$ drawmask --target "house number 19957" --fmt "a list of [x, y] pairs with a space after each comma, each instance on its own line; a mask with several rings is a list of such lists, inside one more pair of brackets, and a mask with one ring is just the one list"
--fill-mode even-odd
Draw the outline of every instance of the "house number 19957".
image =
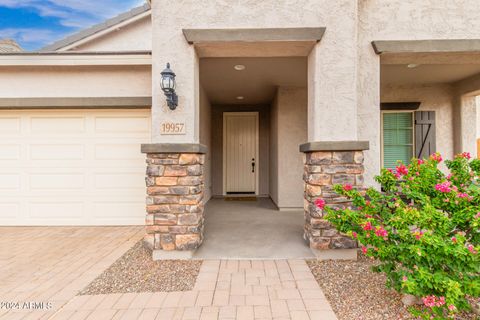
[[185, 127], [185, 123], [177, 122], [179, 123], [171, 122], [163, 122], [165, 123], [161, 123], [161, 134], [168, 135], [172, 135], [179, 134], [177, 135], [186, 134]]

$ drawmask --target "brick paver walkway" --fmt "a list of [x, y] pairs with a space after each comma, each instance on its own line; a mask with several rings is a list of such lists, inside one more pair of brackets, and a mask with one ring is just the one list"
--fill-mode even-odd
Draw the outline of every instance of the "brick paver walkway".
[[52, 318], [54, 319], [180, 319], [309, 319], [327, 320], [336, 319], [335, 315], [305, 262], [301, 260], [208, 260], [203, 262], [194, 290], [183, 292], [132, 293], [109, 295], [77, 296]]
[[75, 296], [83, 288], [142, 237], [143, 228], [126, 228], [103, 228], [100, 233], [98, 228], [60, 228], [38, 229], [44, 236], [34, 235], [35, 228], [14, 229], [10, 228], [0, 228], [0, 280], [2, 284], [0, 292], [1, 301], [50, 301], [54, 306], [49, 310], [27, 311], [0, 310], [0, 319], [161, 319], [299, 319], [324, 320], [337, 319], [304, 260], [204, 260], [193, 291], [175, 292], [135, 293]]
[[29, 309], [17, 310], [0, 308], [0, 319], [29, 319], [42, 320], [50, 317], [109, 266], [121, 256], [138, 241], [143, 237], [144, 227], [0, 227], [0, 302], [51, 302], [51, 308], [47, 310], [34, 310], [34, 305]]

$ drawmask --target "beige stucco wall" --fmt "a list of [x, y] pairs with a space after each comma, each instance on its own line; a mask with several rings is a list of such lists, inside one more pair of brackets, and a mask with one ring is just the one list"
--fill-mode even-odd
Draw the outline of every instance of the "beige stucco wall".
[[454, 113], [453, 117], [454, 123], [454, 144], [455, 146], [454, 151], [456, 154], [464, 152], [468, 152], [472, 154], [476, 154], [477, 148], [476, 138], [477, 118], [477, 112], [476, 97], [472, 95], [456, 95], [454, 101]]
[[278, 126], [279, 122], [278, 120], [279, 116], [278, 95], [278, 88], [277, 91], [270, 107], [270, 126], [269, 149], [270, 153], [269, 172], [269, 193], [270, 197], [274, 203], [278, 206], [279, 200], [279, 183], [278, 185], [279, 178], [278, 174], [279, 170], [278, 168], [279, 156], [279, 139], [278, 133], [279, 129]]
[[94, 97], [151, 96], [151, 72], [150, 67], [144, 66], [115, 66], [103, 67], [99, 66], [87, 67], [69, 67], [0, 67], [0, 98], [25, 97]]
[[124, 27], [107, 34], [68, 51], [136, 51], [151, 50], [152, 46], [152, 27], [150, 14], [140, 20], [134, 22]]
[[[355, 74], [356, 49], [356, 1], [346, 0], [307, 0], [300, 2], [270, 0], [262, 1], [216, 1], [202, 2], [191, 0], [178, 2], [173, 5], [169, 0], [152, 1], [153, 75], [153, 141], [163, 142], [166, 138], [159, 134], [159, 128], [155, 124], [162, 118], [168, 118], [177, 121], [185, 121], [187, 125], [187, 135], [176, 137], [175, 142], [195, 142], [198, 138], [198, 127], [195, 123], [195, 116], [198, 112], [198, 66], [194, 46], [188, 44], [183, 37], [182, 28], [254, 28], [316, 27], [329, 26], [327, 32], [309, 61], [315, 65], [316, 73], [311, 74], [311, 87], [316, 93], [310, 98], [312, 111], [309, 139], [332, 139], [355, 138], [356, 108]], [[171, 113], [165, 109], [159, 86], [157, 86], [159, 74], [167, 61], [171, 62], [178, 79], [177, 86], [181, 105], [177, 113]], [[335, 119], [337, 111], [342, 109], [346, 121], [337, 121], [337, 131], [329, 130], [331, 122]]]
[[272, 199], [279, 209], [298, 208], [303, 206], [303, 162], [302, 155], [299, 151], [299, 145], [307, 139], [307, 88], [285, 87], [279, 87], [274, 101], [271, 107], [270, 156], [270, 194]]
[[[278, 1], [274, 0], [256, 1], [213, 1], [203, 2], [188, 0], [173, 3], [165, 0], [155, 0], [152, 5], [152, 24], [148, 18], [78, 48], [82, 50], [112, 50], [153, 49], [153, 77], [148, 67], [108, 67], [0, 68], [0, 97], [11, 97], [144, 96], [153, 95], [152, 142], [201, 142], [201, 101], [198, 77], [198, 61], [194, 46], [187, 43], [182, 33], [182, 28], [251, 28], [326, 27], [325, 36], [315, 47], [308, 58], [308, 136], [305, 140], [369, 140], [371, 149], [365, 153], [365, 184], [372, 184], [374, 175], [380, 170], [380, 57], [373, 52], [371, 42], [376, 40], [441, 39], [480, 39], [480, 0], [451, 1], [447, 0], [404, 1], [400, 0], [326, 0]], [[179, 108], [174, 111], [169, 111], [159, 84], [159, 75], [168, 61], [177, 75], [177, 92], [179, 96]], [[164, 121], [186, 122], [186, 135], [162, 136], [159, 132], [160, 124]], [[447, 140], [453, 138], [449, 133], [440, 144], [447, 154], [453, 152]], [[399, 90], [406, 95], [419, 95], [419, 87]], [[422, 95], [431, 97], [438, 88], [427, 88]], [[462, 119], [471, 120], [468, 116], [473, 109], [469, 107]], [[393, 93], [383, 93], [394, 99]], [[465, 125], [474, 125], [467, 121]]]
[[[421, 102], [419, 111], [435, 111], [436, 123], [436, 131], [435, 133], [436, 137], [437, 151], [441, 153], [444, 158], [452, 158], [454, 154], [454, 125], [453, 121], [454, 95], [453, 86], [445, 84], [440, 84], [436, 85], [418, 85], [400, 86], [396, 85], [382, 86], [381, 91], [381, 102]], [[380, 154], [377, 156], [380, 158]]]
[[372, 51], [371, 42], [375, 40], [405, 40], [428, 39], [480, 39], [480, 20], [477, 15], [480, 10], [480, 0], [464, 0], [460, 1], [440, 0], [407, 1], [399, 0], [359, 0], [358, 51], [357, 79], [358, 101], [358, 139], [370, 141], [370, 150], [365, 153], [365, 167], [366, 171], [365, 180], [366, 184], [373, 184], [373, 177], [378, 171], [380, 167], [380, 125], [380, 113], [378, 109], [380, 81], [379, 73], [380, 67], [380, 58]]
[[480, 118], [480, 114], [477, 95], [480, 95], [480, 75], [476, 75], [462, 80], [454, 84], [455, 91], [456, 95], [455, 104], [457, 108], [454, 113], [455, 133], [454, 139], [456, 148], [455, 149], [455, 153], [465, 152], [469, 152], [473, 155], [477, 154], [477, 140], [479, 136]]
[[480, 96], [478, 96], [476, 97], [476, 101], [477, 119], [477, 139], [480, 139]]
[[211, 164], [212, 156], [212, 135], [211, 124], [212, 108], [207, 95], [203, 87], [200, 87], [200, 143], [207, 146], [207, 153], [205, 156], [204, 174], [205, 180], [205, 187], [204, 202], [207, 202], [210, 198], [212, 194]]
[[475, 75], [459, 81], [454, 84], [457, 95], [471, 95], [475, 96], [480, 95], [480, 73]]
[[259, 188], [258, 192], [260, 196], [265, 196], [269, 194], [269, 137], [270, 123], [269, 106], [233, 106], [212, 106], [212, 118], [211, 123], [212, 145], [211, 149], [212, 167], [211, 176], [212, 174], [212, 195], [216, 196], [223, 195], [223, 112], [259, 112], [259, 158], [257, 164], [259, 172]]
[[[480, 3], [476, 0], [466, 0], [459, 3], [446, 0], [429, 0], [416, 2], [396, 0], [364, 0], [352, 1], [306, 0], [298, 2], [268, 0], [260, 2], [256, 1], [228, 2], [213, 1], [205, 3], [192, 0], [182, 2], [172, 7], [167, 0], [153, 1], [153, 83], [158, 83], [156, 78], [166, 61], [171, 61], [179, 78], [178, 89], [183, 110], [174, 115], [164, 108], [158, 86], [153, 88], [153, 102], [154, 124], [161, 116], [185, 120], [190, 131], [184, 136], [178, 137], [178, 141], [195, 141], [198, 136], [194, 118], [198, 111], [198, 97], [197, 90], [198, 64], [193, 46], [186, 43], [181, 32], [181, 28], [242, 28], [322, 26], [327, 28], [324, 37], [309, 55], [308, 126], [308, 140], [369, 140], [371, 149], [366, 152], [365, 165], [366, 169], [365, 180], [367, 184], [373, 184], [373, 176], [380, 171], [380, 58], [374, 52], [370, 43], [375, 40], [441, 39], [480, 38], [480, 20], [477, 15], [480, 9]], [[153, 139], [160, 141], [164, 139], [154, 127]], [[293, 5], [298, 10], [291, 10]]]
[[359, 0], [360, 28], [360, 32], [365, 36], [376, 36], [376, 40], [433, 39], [459, 39], [478, 38], [480, 34], [480, 22], [478, 18], [478, 12], [480, 9], [480, 3], [476, 0], [463, 0], [459, 1], [441, 0], [403, 1], [401, 0]]
[[[374, 52], [370, 43], [375, 40], [448, 39], [480, 38], [480, 21], [478, 17], [480, 2], [476, 0], [453, 1], [447, 0], [404, 1], [400, 0], [349, 0], [333, 1], [325, 0], [283, 1], [268, 0], [260, 2], [251, 0], [239, 2], [229, 2], [213, 1], [205, 3], [192, 0], [184, 1], [172, 7], [167, 0], [153, 1], [153, 34], [154, 83], [158, 82], [156, 78], [167, 60], [174, 64], [179, 80], [179, 90], [183, 111], [175, 115], [169, 114], [162, 105], [161, 94], [158, 87], [154, 86], [153, 95], [154, 122], [163, 116], [186, 120], [190, 129], [186, 136], [178, 137], [179, 141], [193, 141], [197, 139], [195, 116], [198, 108], [197, 85], [195, 80], [198, 76], [198, 64], [193, 46], [187, 44], [181, 33], [181, 28], [203, 28], [282, 27], [323, 26], [327, 28], [324, 37], [309, 56], [308, 127], [308, 140], [369, 140], [371, 149], [365, 153], [366, 183], [373, 184], [373, 176], [380, 171], [380, 58]], [[163, 140], [154, 127], [153, 140]]]

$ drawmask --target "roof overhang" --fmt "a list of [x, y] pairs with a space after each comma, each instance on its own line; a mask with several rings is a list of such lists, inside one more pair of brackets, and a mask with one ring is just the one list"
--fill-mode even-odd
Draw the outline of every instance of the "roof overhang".
[[439, 39], [437, 40], [387, 40], [371, 41], [376, 54], [401, 53], [469, 53], [480, 52], [480, 39]]
[[204, 42], [253, 42], [276, 41], [312, 41], [317, 42], [321, 40], [325, 31], [325, 27], [312, 27], [310, 28], [250, 28], [228, 29], [183, 29], [183, 33], [188, 43], [192, 44]]
[[0, 66], [116, 66], [127, 65], [150, 66], [152, 62], [150, 51], [134, 51], [128, 52], [123, 52], [30, 52], [14, 53], [0, 54]]
[[272, 57], [295, 56], [307, 56], [317, 42], [321, 40], [325, 32], [325, 27], [312, 27], [308, 28], [260, 28], [218, 29], [183, 29], [183, 33], [187, 42], [194, 45], [197, 52], [200, 57]]

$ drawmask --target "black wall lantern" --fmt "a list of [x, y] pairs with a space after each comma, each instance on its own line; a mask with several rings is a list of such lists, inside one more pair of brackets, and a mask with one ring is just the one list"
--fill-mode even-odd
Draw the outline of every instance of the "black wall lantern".
[[175, 78], [175, 74], [170, 68], [170, 63], [167, 63], [167, 65], [165, 69], [161, 72], [161, 87], [167, 99], [166, 99], [168, 107], [172, 110], [175, 110], [178, 104], [178, 97], [176, 93], [175, 92], [175, 85], [176, 87]]

